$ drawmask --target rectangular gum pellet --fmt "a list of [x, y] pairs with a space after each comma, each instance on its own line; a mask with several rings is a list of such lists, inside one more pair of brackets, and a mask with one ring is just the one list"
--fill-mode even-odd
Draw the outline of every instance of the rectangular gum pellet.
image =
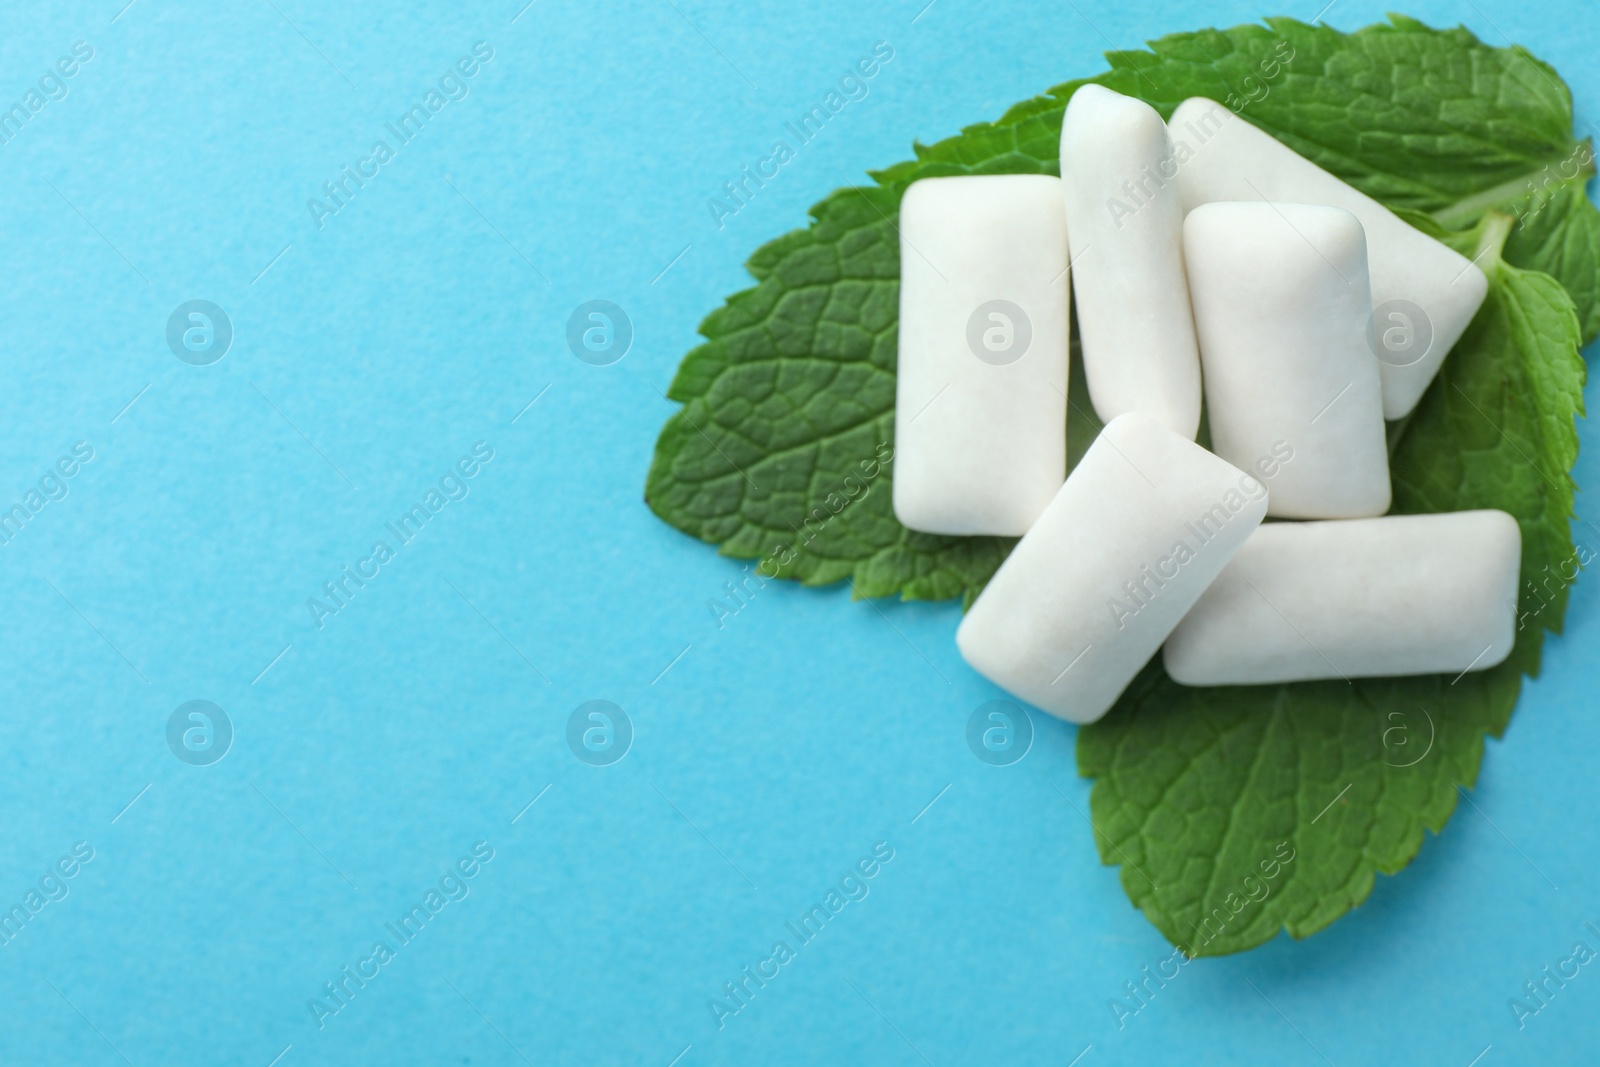
[[1515, 637], [1521, 539], [1517, 522], [1504, 511], [1481, 510], [1355, 520], [1268, 524], [1258, 528], [1168, 639], [1163, 654], [1167, 672], [1181, 684], [1203, 686], [1439, 673], [1457, 675], [1498, 665], [1510, 653]]
[[1078, 723], [1094, 722], [1106, 712], [1264, 517], [1268, 492], [1261, 482], [1145, 415], [1129, 412], [1109, 422], [1041, 516], [996, 573], [958, 628], [957, 643], [966, 663], [998, 685], [1054, 715]]
[[1360, 220], [1367, 238], [1373, 307], [1372, 349], [1379, 359], [1385, 418], [1393, 421], [1410, 412], [1485, 299], [1488, 279], [1470, 260], [1410, 225], [1377, 202], [1210, 99], [1192, 97], [1177, 108], [1168, 124], [1179, 165], [1179, 184], [1185, 211], [1216, 201], [1277, 201], [1327, 205], [1346, 209]]
[[1185, 437], [1195, 438], [1201, 410], [1201, 374], [1181, 248], [1183, 214], [1176, 169], [1166, 126], [1150, 105], [1091, 83], [1077, 88], [1066, 107], [1060, 144], [1060, 162], [1073, 267], [1073, 282], [1084, 367], [1091, 401], [1102, 422], [1132, 410], [1148, 414]]
[[1059, 178], [1039, 175], [933, 177], [911, 184], [903, 198], [900, 214], [901, 274], [893, 504], [898, 521], [913, 530], [952, 535], [1022, 535], [1048, 504], [1065, 479], [1069, 286], [1065, 214]]
[[1315, 205], [1246, 202], [1204, 204], [1190, 213], [1184, 224], [1185, 251], [1201, 354], [1213, 451], [1242, 468], [1269, 453], [1282, 461], [1269, 480], [1272, 516], [1307, 519], [1349, 518], [1382, 515], [1390, 505], [1391, 493], [1378, 361], [1365, 344], [1370, 307], [1366, 246], [1360, 222], [1347, 210]]

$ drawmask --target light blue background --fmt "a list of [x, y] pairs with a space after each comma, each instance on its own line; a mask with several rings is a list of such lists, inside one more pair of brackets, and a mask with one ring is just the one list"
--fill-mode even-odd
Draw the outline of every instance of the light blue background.
[[[8, 1064], [421, 1064], [1006, 1063], [1469, 1063], [1588, 1060], [1600, 1031], [1600, 967], [1588, 967], [1519, 1033], [1506, 1001], [1600, 922], [1596, 683], [1600, 604], [1587, 577], [1502, 743], [1490, 743], [1473, 801], [1399, 878], [1381, 878], [1368, 904], [1312, 940], [1193, 963], [1119, 1032], [1106, 1002], [1170, 950], [1096, 859], [1069, 727], [1041, 720], [1033, 751], [1010, 769], [980, 764], [963, 742], [968, 712], [996, 692], [956, 656], [957, 606], [852, 603], [845, 591], [768, 586], [719, 631], [707, 604], [741, 568], [654, 519], [640, 499], [671, 376], [704, 314], [749, 281], [740, 263], [828, 192], [1055, 83], [1102, 69], [1101, 50], [1266, 13], [1255, 4], [1174, 2], [1136, 13], [1120, 0], [1038, 4], [938, 0], [758, 6], [721, 0], [543, 1], [383, 6], [252, 0], [223, 4], [102, 0], [0, 14], [0, 101], [12, 102], [80, 38], [96, 56], [0, 153], [1, 499], [14, 501], [77, 440], [96, 457], [0, 555], [0, 905], [15, 903], [78, 840], [96, 856], [0, 955], [0, 1060]], [[1411, 14], [1529, 45], [1572, 83], [1582, 125], [1600, 111], [1597, 24], [1583, 3], [1416, 0]], [[496, 450], [464, 501], [451, 504], [320, 632], [304, 606], [479, 439]], [[879, 840], [896, 851], [869, 889], [720, 1031], [706, 1003]], [[870, 88], [719, 231], [705, 203], [881, 39], [896, 51]], [[304, 205], [480, 39], [496, 52], [470, 86], [319, 232]], [[319, 1031], [306, 1004], [480, 840], [496, 850], [470, 888]], [[626, 707], [638, 731], [632, 752], [608, 769], [579, 764], [563, 739], [570, 711], [597, 697]], [[562, 338], [569, 312], [594, 297], [622, 304], [638, 332], [625, 360], [600, 369], [573, 359]], [[162, 338], [169, 312], [195, 297], [226, 307], [237, 336], [225, 360], [201, 369], [175, 360]], [[163, 733], [173, 708], [198, 697], [225, 707], [238, 733], [226, 759], [202, 769], [175, 760]], [[1382, 17], [1382, 3], [1340, 0], [1326, 18], [1348, 30]], [[1600, 441], [1586, 426], [1578, 483], [1595, 484]]]

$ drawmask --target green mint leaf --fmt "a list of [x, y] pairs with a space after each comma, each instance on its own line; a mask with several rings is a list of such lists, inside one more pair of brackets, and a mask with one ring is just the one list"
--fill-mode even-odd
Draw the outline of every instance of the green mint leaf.
[[[1079, 773], [1096, 778], [1091, 804], [1102, 860], [1122, 864], [1121, 881], [1130, 898], [1169, 939], [1197, 956], [1251, 949], [1284, 929], [1301, 938], [1323, 928], [1368, 897], [1377, 872], [1395, 873], [1416, 856], [1425, 828], [1439, 833], [1455, 808], [1458, 786], [1473, 785], [1487, 734], [1499, 737], [1509, 721], [1523, 674], [1537, 674], [1543, 630], [1559, 631], [1568, 585], [1580, 562], [1567, 527], [1575, 489], [1568, 472], [1575, 460], [1585, 367], [1578, 353], [1579, 325], [1570, 297], [1552, 278], [1494, 262], [1487, 302], [1427, 393], [1391, 457], [1396, 514], [1499, 508], [1517, 517], [1524, 537], [1518, 641], [1509, 660], [1491, 670], [1469, 674], [1205, 689], [1179, 686], [1153, 661], [1107, 718], [1079, 731]], [[1491, 220], [1481, 235], [1491, 254], [1505, 230]]]
[[[1570, 93], [1552, 69], [1520, 49], [1489, 48], [1463, 29], [1439, 30], [1396, 16], [1350, 35], [1290, 20], [1164, 37], [1145, 50], [1113, 53], [1098, 83], [1146, 100], [1166, 115], [1190, 95], [1210, 96], [1481, 263], [1492, 282], [1486, 304], [1411, 417], [1389, 428], [1397, 512], [1499, 507], [1518, 517], [1524, 536], [1522, 632], [1507, 664], [1457, 679], [1432, 677], [1214, 689], [1178, 687], [1152, 662], [1105, 721], [1079, 731], [1079, 773], [1096, 778], [1092, 802], [1102, 860], [1119, 865], [1127, 895], [1168, 938], [1202, 955], [1241, 951], [1286, 929], [1301, 937], [1325, 926], [1367, 897], [1376, 871], [1397, 872], [1453, 813], [1457, 787], [1474, 782], [1487, 735], [1501, 735], [1525, 673], [1537, 672], [1542, 630], [1558, 630], [1575, 561], [1567, 524], [1584, 367], [1576, 349], [1600, 330], [1600, 215], [1582, 192], [1595, 167], [1586, 142], [1573, 138]], [[877, 187], [838, 191], [812, 209], [812, 225], [764, 245], [748, 262], [758, 286], [735, 295], [701, 324], [706, 342], [687, 354], [668, 394], [685, 405], [663, 427], [646, 485], [646, 502], [668, 523], [772, 574], [819, 585], [848, 579], [857, 595], [972, 601], [1012, 546], [1010, 539], [937, 537], [908, 531], [893, 518], [890, 495], [899, 262], [895, 222], [904, 188], [919, 178], [966, 173], [1055, 173], [1062, 109], [1081, 81], [1066, 83], [873, 175]], [[1075, 357], [1067, 431], [1070, 461], [1076, 461], [1098, 430]]]
[[1588, 199], [1581, 181], [1520, 199], [1511, 206], [1519, 219], [1505, 246], [1505, 260], [1517, 266], [1546, 273], [1560, 282], [1574, 300], [1579, 317], [1583, 342], [1586, 346], [1600, 334], [1600, 213]]

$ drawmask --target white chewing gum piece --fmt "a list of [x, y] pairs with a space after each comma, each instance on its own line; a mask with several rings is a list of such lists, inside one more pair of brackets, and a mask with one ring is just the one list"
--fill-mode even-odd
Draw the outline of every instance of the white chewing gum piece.
[[1307, 523], [1271, 523], [1259, 527], [1168, 639], [1163, 654], [1166, 671], [1179, 683], [1196, 686], [1275, 683], [1309, 680], [1442, 673], [1458, 675], [1497, 666], [1510, 654], [1515, 637], [1521, 541], [1518, 523], [1504, 511], [1474, 511]]
[[901, 267], [892, 506], [899, 521], [911, 529], [938, 534], [1018, 536], [1026, 532], [1065, 479], [1069, 290], [1066, 224], [1059, 178], [1039, 175], [933, 177], [910, 185], [900, 208]]
[[1102, 422], [1129, 411], [1144, 413], [1193, 441], [1199, 424], [1201, 400], [1200, 366], [1181, 249], [1183, 210], [1167, 128], [1156, 111], [1143, 102], [1090, 83], [1076, 90], [1066, 108], [1060, 145], [1060, 161], [1082, 354], [1090, 398]]
[[1294, 518], [1349, 518], [1382, 515], [1390, 505], [1391, 493], [1378, 361], [1364, 341], [1370, 310], [1366, 247], [1360, 222], [1346, 210], [1321, 206], [1253, 202], [1205, 204], [1195, 209], [1184, 222], [1185, 249], [1203, 368], [1212, 449], [1222, 458], [1269, 481], [1272, 516]]
[[1482, 271], [1469, 260], [1403, 221], [1388, 209], [1211, 100], [1192, 97], [1174, 111], [1169, 127], [1179, 165], [1179, 185], [1186, 212], [1208, 202], [1258, 200], [1320, 204], [1344, 208], [1359, 218], [1367, 237], [1374, 310], [1369, 344], [1379, 358], [1386, 419], [1398, 419], [1410, 412], [1485, 299], [1488, 281]]
[[957, 629], [957, 644], [967, 664], [1003, 688], [1053, 715], [1082, 724], [1102, 717], [1265, 516], [1267, 489], [1258, 481], [1146, 415], [1129, 412], [1109, 422], [1041, 516], [1006, 559]]

